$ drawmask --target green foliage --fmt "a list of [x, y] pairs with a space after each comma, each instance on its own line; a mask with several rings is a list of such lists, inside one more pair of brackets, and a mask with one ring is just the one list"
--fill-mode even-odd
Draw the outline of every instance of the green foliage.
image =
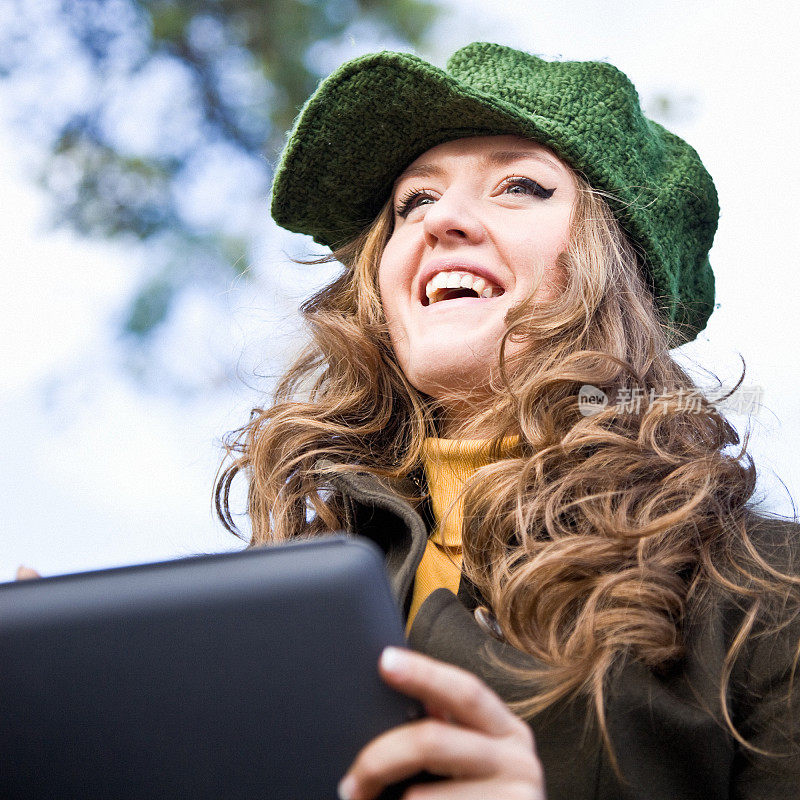
[[124, 332], [139, 336], [145, 335], [155, 327], [164, 321], [168, 313], [176, 289], [169, 282], [161, 278], [157, 278], [146, 283], [140, 290], [133, 302], [124, 326]]
[[[205, 282], [215, 292], [235, 275], [245, 274], [254, 233], [229, 208], [235, 200], [267, 196], [273, 163], [294, 117], [322, 76], [342, 58], [389, 45], [420, 47], [437, 14], [432, 0], [41, 0], [37, 3], [15, 0], [12, 25], [0, 33], [0, 79], [27, 87], [26, 106], [19, 109], [21, 127], [42, 151], [41, 181], [52, 196], [55, 221], [88, 236], [136, 241], [148, 249], [150, 269], [130, 307], [123, 329], [132, 336], [146, 338], [168, 319], [173, 302], [189, 283]], [[52, 85], [72, 72], [85, 90], [66, 100]], [[227, 158], [240, 181], [232, 188], [218, 175]]]

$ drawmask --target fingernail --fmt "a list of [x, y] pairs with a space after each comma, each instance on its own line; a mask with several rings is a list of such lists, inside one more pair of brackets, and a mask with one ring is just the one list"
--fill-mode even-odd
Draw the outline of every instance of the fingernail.
[[356, 786], [356, 782], [353, 776], [347, 774], [339, 783], [337, 789], [337, 793], [339, 800], [353, 800]]
[[396, 673], [402, 671], [407, 662], [407, 657], [405, 652], [399, 648], [390, 646], [383, 649], [380, 660], [383, 670]]

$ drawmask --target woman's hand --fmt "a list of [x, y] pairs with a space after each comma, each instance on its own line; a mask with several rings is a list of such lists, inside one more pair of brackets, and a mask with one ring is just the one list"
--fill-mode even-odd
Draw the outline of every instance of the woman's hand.
[[380, 661], [380, 674], [390, 686], [422, 702], [431, 716], [393, 729], [376, 738], [363, 748], [338, 787], [341, 800], [372, 800], [386, 787], [424, 770], [448, 778], [443, 782], [414, 785], [403, 796], [404, 800], [499, 800], [545, 800], [543, 774], [529, 726], [513, 714], [501, 699], [478, 678], [466, 671], [408, 650], [385, 648]]
[[41, 576], [37, 571], [31, 568], [21, 565], [17, 568], [16, 575], [16, 580], [25, 580], [37, 578], [40, 578]]

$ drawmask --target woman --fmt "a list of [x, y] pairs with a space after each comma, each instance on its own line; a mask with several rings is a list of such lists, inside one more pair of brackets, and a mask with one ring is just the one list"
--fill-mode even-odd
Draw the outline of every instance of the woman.
[[375, 798], [385, 786], [426, 769], [445, 780], [410, 788], [408, 798], [616, 798], [797, 798], [800, 780], [798, 691], [790, 692], [800, 641], [795, 525], [759, 517], [749, 506], [756, 474], [735, 432], [668, 353], [703, 328], [713, 308], [713, 275], [707, 258], [719, 215], [714, 185], [689, 145], [642, 116], [635, 90], [622, 73], [604, 63], [548, 62], [504, 46], [476, 43], [456, 52], [444, 71], [407, 54], [383, 53], [351, 61], [322, 83], [300, 114], [276, 176], [272, 210], [276, 222], [330, 246], [345, 272], [303, 306], [313, 343], [283, 379], [273, 407], [257, 411], [229, 447], [237, 455], [217, 483], [218, 509], [233, 531], [227, 491], [238, 471], [248, 476], [253, 545], [345, 528], [378, 541], [407, 621], [412, 652], [387, 651], [380, 670], [391, 686], [425, 701], [431, 718], [390, 731], [364, 748], [340, 786], [341, 798]]

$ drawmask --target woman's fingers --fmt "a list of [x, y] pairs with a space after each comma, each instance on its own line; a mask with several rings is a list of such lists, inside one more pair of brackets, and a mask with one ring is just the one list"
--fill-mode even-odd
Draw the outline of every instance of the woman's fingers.
[[515, 800], [540, 800], [544, 797], [542, 769], [532, 746], [515, 736], [495, 737], [433, 719], [425, 719], [393, 729], [376, 738], [361, 751], [339, 787], [339, 800], [373, 800], [388, 786], [424, 771], [450, 779], [440, 782], [413, 786], [404, 793], [403, 800], [468, 800], [472, 798]]
[[402, 800], [545, 800], [542, 790], [533, 788], [529, 782], [521, 782], [514, 784], [504, 783], [501, 789], [495, 780], [484, 780], [480, 781], [449, 781], [445, 783], [419, 784], [412, 787], [403, 794]]
[[426, 719], [393, 729], [376, 738], [359, 753], [348, 774], [353, 777], [350, 786], [357, 787], [357, 791], [343, 782], [339, 795], [348, 798], [374, 798], [387, 786], [413, 776], [424, 770], [433, 774], [458, 778], [474, 778], [494, 774], [499, 767], [498, 754], [483, 735], [453, 726], [438, 720]]
[[361, 751], [338, 788], [341, 800], [372, 800], [387, 786], [425, 771], [450, 779], [444, 782], [410, 788], [403, 796], [446, 800], [452, 797], [543, 798], [543, 779], [530, 728], [513, 714], [493, 691], [471, 673], [411, 651], [387, 648], [381, 658], [380, 669], [385, 681], [398, 690], [422, 701], [435, 716], [393, 729], [376, 738]]
[[16, 572], [16, 580], [26, 580], [36, 578], [40, 578], [41, 576], [37, 571], [24, 565], [20, 565]]
[[409, 650], [390, 647], [384, 650], [380, 660], [380, 669], [384, 680], [399, 691], [422, 701], [425, 706], [436, 711], [436, 716], [494, 736], [504, 736], [515, 733], [530, 737], [530, 729], [516, 717], [499, 697], [477, 677], [464, 670]]

